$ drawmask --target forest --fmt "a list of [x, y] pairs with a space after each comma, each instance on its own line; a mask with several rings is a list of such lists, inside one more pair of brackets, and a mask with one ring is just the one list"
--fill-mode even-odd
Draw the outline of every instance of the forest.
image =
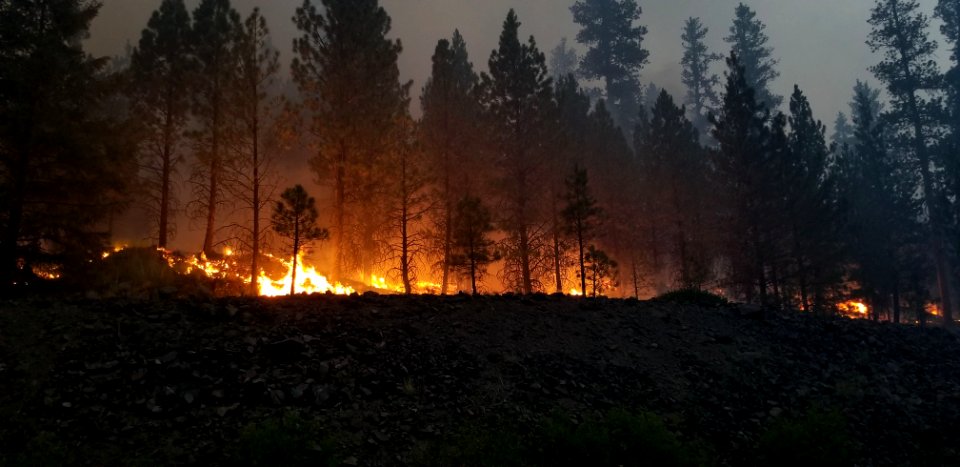
[[[523, 32], [523, 20], [512, 10], [505, 13], [498, 46], [487, 58], [470, 57], [460, 31], [437, 41], [429, 79], [418, 93], [398, 70], [402, 41], [391, 37], [391, 17], [377, 0], [308, 0], [289, 14], [299, 35], [293, 44], [276, 44], [260, 9], [239, 13], [228, 0], [202, 0], [191, 12], [183, 0], [161, 0], [137, 40], [122, 57], [94, 57], [83, 47], [101, 3], [91, 0], [4, 0], [0, 2], [0, 294], [78, 287], [95, 280], [117, 256], [147, 256], [180, 275], [197, 271], [234, 283], [222, 293], [246, 295], [383, 290], [405, 294], [536, 293], [645, 298], [674, 290], [700, 290], [764, 307], [910, 323], [952, 323], [960, 266], [960, 0], [939, 0], [929, 17], [916, 0], [875, 0], [866, 20], [872, 31], [864, 39], [877, 60], [851, 88], [849, 109], [828, 126], [818, 120], [803, 88], [783, 97], [770, 90], [780, 62], [762, 18], [747, 3], [737, 6], [723, 38], [730, 50], [710, 50], [707, 39], [714, 33], [696, 16], [677, 26], [684, 94], [675, 96], [643, 80], [651, 54], [645, 47], [644, 11], [638, 0], [578, 0], [570, 9], [579, 49], [565, 42], [545, 48]], [[172, 251], [179, 212], [204, 231], [193, 252]], [[132, 218], [148, 220], [149, 238], [119, 238], [115, 229]], [[286, 183], [288, 171], [311, 174], [310, 184]], [[935, 57], [949, 52], [950, 68], [942, 69]], [[930, 38], [939, 29], [944, 45]]]

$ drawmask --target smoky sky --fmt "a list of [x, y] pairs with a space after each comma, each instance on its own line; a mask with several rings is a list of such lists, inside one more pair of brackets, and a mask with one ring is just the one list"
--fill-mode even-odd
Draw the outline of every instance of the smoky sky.
[[[874, 0], [752, 0], [747, 2], [766, 25], [781, 76], [773, 85], [774, 92], [788, 97], [795, 83], [810, 97], [817, 117], [830, 127], [838, 111], [847, 112], [853, 85], [857, 79], [872, 81], [868, 68], [881, 58], [871, 52], [865, 43], [870, 28], [866, 21]], [[522, 22], [521, 34], [524, 38], [533, 35], [541, 49], [547, 53], [565, 36], [573, 43], [578, 29], [569, 10], [575, 0], [381, 0], [393, 21], [391, 36], [401, 39], [404, 49], [400, 62], [402, 77], [413, 80], [416, 94], [430, 73], [430, 58], [438, 39], [450, 36], [458, 28], [467, 41], [472, 60], [479, 71], [485, 70], [490, 53], [496, 46], [504, 17], [510, 8], [515, 8]], [[642, 23], [650, 29], [644, 44], [651, 52], [650, 63], [643, 72], [643, 83], [652, 82], [679, 97], [683, 91], [680, 84], [681, 28], [686, 17], [697, 16], [710, 28], [709, 41], [714, 52], [726, 55], [729, 47], [721, 40], [727, 34], [738, 0], [639, 0], [643, 11]], [[122, 53], [126, 43], [135, 44], [150, 14], [159, 4], [160, 0], [104, 0], [100, 16], [95, 20], [87, 48], [96, 55], [114, 55]], [[295, 9], [303, 0], [234, 0], [233, 5], [245, 16], [257, 5], [264, 12], [273, 34], [273, 41], [287, 63], [291, 56], [291, 43], [297, 32], [291, 21]], [[938, 57], [944, 65], [950, 54], [939, 35], [939, 22], [933, 19], [930, 33], [940, 42]], [[936, 0], [919, 0], [926, 13], [932, 13]], [[715, 71], [722, 76], [725, 66], [718, 62]], [[187, 0], [188, 7], [192, 9], [200, 0]]]

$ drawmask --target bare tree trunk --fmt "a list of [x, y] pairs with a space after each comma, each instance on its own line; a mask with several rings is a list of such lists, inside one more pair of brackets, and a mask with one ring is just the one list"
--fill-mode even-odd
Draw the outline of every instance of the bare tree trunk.
[[408, 233], [410, 194], [408, 193], [407, 164], [406, 156], [404, 153], [401, 157], [401, 215], [400, 219], [401, 235], [401, 277], [404, 288], [404, 292], [408, 295], [412, 293], [410, 273], [410, 241]]
[[255, 296], [259, 295], [259, 287], [257, 282], [259, 275], [260, 235], [260, 183], [261, 185], [259, 166], [259, 125], [258, 118], [254, 116], [253, 135], [253, 159], [252, 196], [253, 220], [252, 232], [253, 236], [252, 241], [252, 258], [250, 282], [251, 294]]
[[562, 273], [561, 268], [562, 268], [560, 226], [557, 209], [557, 200], [556, 196], [551, 195], [552, 205], [552, 211], [553, 227], [552, 225], [553, 243], [554, 271], [556, 283], [556, 293], [563, 293]]
[[440, 295], [446, 295], [448, 291], [448, 287], [450, 271], [452, 236], [453, 203], [450, 176], [450, 170], [448, 158], [445, 154], [444, 159], [445, 163], [444, 186], [444, 207], [445, 211], [444, 216], [444, 224], [443, 257], [441, 286]]
[[347, 157], [347, 152], [345, 142], [341, 140], [335, 168], [334, 228], [336, 233], [337, 240], [337, 247], [334, 270], [335, 276], [338, 280], [342, 279], [344, 273], [346, 256], [345, 222], [346, 200], [346, 170], [345, 166]]
[[293, 255], [291, 275], [291, 281], [290, 296], [295, 295], [296, 277], [298, 263], [298, 259], [300, 247], [300, 220], [298, 216], [294, 224], [294, 234]]

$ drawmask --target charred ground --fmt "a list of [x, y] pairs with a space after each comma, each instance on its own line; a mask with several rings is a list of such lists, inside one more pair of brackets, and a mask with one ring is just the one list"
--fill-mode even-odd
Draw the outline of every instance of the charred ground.
[[313, 296], [278, 300], [241, 299], [144, 301], [114, 300], [19, 300], [0, 303], [0, 446], [0, 464], [236, 464], [277, 463], [491, 465], [550, 463], [586, 459], [630, 464], [653, 458], [676, 464], [736, 465], [824, 460], [841, 465], [957, 465], [960, 461], [956, 440], [960, 422], [960, 339], [949, 331], [750, 310], [741, 307], [547, 297], [393, 297], [368, 295], [348, 297]]

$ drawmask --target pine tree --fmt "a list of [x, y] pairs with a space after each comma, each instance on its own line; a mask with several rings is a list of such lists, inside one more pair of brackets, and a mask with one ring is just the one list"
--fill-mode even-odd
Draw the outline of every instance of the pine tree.
[[779, 108], [783, 101], [782, 97], [772, 93], [769, 86], [780, 76], [776, 68], [778, 60], [772, 58], [773, 49], [768, 46], [769, 39], [765, 32], [767, 26], [756, 18], [756, 13], [747, 5], [740, 3], [736, 8], [733, 24], [730, 28], [730, 34], [724, 40], [732, 46], [732, 52], [738, 57], [740, 64], [745, 68], [745, 77], [747, 85], [754, 89], [757, 101], [766, 105], [771, 111]]
[[223, 178], [231, 130], [230, 107], [233, 103], [229, 98], [231, 88], [237, 84], [237, 66], [236, 41], [242, 26], [239, 14], [232, 8], [229, 0], [202, 0], [193, 14], [193, 35], [192, 39], [197, 66], [196, 83], [193, 94], [193, 113], [199, 129], [194, 133], [196, 160], [192, 178], [195, 189], [194, 216], [205, 220], [205, 229], [202, 251], [209, 256], [214, 253], [218, 209], [224, 202]]
[[[601, 295], [608, 290], [616, 286], [616, 282], [618, 263], [611, 258], [606, 252], [598, 249], [593, 245], [589, 245], [585, 257], [585, 262], [589, 277], [590, 287], [590, 295], [595, 298]], [[588, 290], [583, 290], [586, 296]]]
[[481, 100], [491, 131], [490, 137], [499, 165], [501, 193], [504, 207], [502, 225], [507, 234], [506, 282], [523, 293], [532, 293], [537, 285], [542, 249], [539, 227], [542, 222], [539, 201], [540, 190], [535, 186], [545, 153], [543, 142], [547, 140], [548, 121], [552, 113], [552, 85], [547, 73], [544, 55], [538, 49], [532, 36], [525, 45], [520, 42], [518, 34], [520, 23], [514, 11], [510, 10], [505, 21], [498, 48], [492, 52], [489, 62], [489, 74], [484, 73], [481, 78]]
[[180, 142], [190, 111], [189, 93], [182, 92], [191, 79], [192, 32], [190, 15], [182, 0], [164, 0], [151, 17], [141, 36], [138, 47], [133, 53], [131, 67], [132, 101], [145, 129], [145, 143], [142, 148], [145, 184], [149, 188], [150, 196], [148, 211], [157, 217], [157, 247], [166, 249], [170, 236], [175, 232], [175, 225], [171, 218], [176, 208], [172, 179], [182, 159]]
[[700, 133], [706, 136], [708, 124], [707, 116], [719, 103], [719, 98], [716, 92], [716, 88], [720, 82], [719, 77], [710, 71], [711, 64], [716, 61], [720, 61], [723, 57], [718, 54], [710, 53], [705, 41], [709, 29], [704, 26], [699, 18], [691, 17], [686, 20], [682, 36], [684, 54], [681, 63], [681, 81], [687, 89], [685, 104], [689, 105], [688, 110], [691, 115], [691, 120]]
[[[851, 106], [855, 131], [853, 147], [841, 153], [838, 162], [837, 174], [840, 199], [848, 221], [842, 224], [844, 244], [852, 264], [851, 277], [860, 287], [859, 293], [877, 313], [889, 301], [893, 302], [895, 320], [899, 322], [900, 298], [920, 272], [918, 258], [912, 253], [920, 243], [919, 206], [913, 195], [917, 175], [896, 152], [891, 150], [890, 138], [881, 117], [882, 109], [878, 93], [865, 84], [858, 81]], [[923, 302], [917, 296], [914, 301]], [[917, 310], [923, 310], [922, 302]]]
[[440, 40], [434, 52], [432, 73], [421, 95], [421, 107], [423, 115], [420, 126], [420, 137], [432, 169], [435, 186], [434, 197], [438, 206], [435, 217], [436, 240], [441, 272], [441, 294], [446, 294], [450, 280], [450, 266], [452, 250], [452, 220], [458, 201], [476, 180], [471, 180], [478, 168], [474, 162], [476, 158], [476, 121], [479, 115], [479, 107], [475, 91], [479, 79], [468, 56], [465, 42], [459, 32], [455, 31], [452, 40]]
[[658, 224], [662, 237], [667, 239], [667, 247], [657, 246], [656, 251], [667, 251], [673, 266], [677, 285], [681, 288], [700, 288], [706, 280], [707, 261], [704, 242], [700, 232], [704, 227], [706, 213], [701, 210], [706, 203], [706, 186], [708, 182], [706, 160], [698, 143], [697, 131], [685, 116], [685, 110], [675, 104], [673, 99], [665, 90], [660, 93], [645, 129], [643, 150], [638, 153], [644, 197], [648, 206], [649, 222]]
[[65, 276], [97, 257], [107, 239], [105, 221], [123, 205], [135, 175], [135, 153], [125, 129], [127, 123], [106, 112], [117, 82], [103, 71], [108, 60], [89, 56], [81, 46], [100, 7], [98, 2], [80, 0], [58, 1], [23, 0], [15, 2], [0, 2], [0, 93], [0, 287], [5, 288], [31, 278], [31, 266], [49, 259], [63, 265]]
[[388, 209], [384, 246], [385, 260], [396, 265], [395, 269], [399, 274], [401, 283], [406, 294], [413, 293], [413, 285], [416, 281], [417, 264], [426, 247], [426, 234], [418, 229], [430, 208], [431, 195], [428, 191], [428, 175], [424, 169], [424, 155], [416, 141], [412, 119], [405, 119], [405, 136], [401, 136], [388, 154], [386, 161], [392, 168], [393, 175], [390, 179], [381, 181], [387, 188], [387, 199]]
[[939, 191], [936, 170], [944, 165], [931, 149], [932, 143], [940, 138], [935, 120], [939, 112], [936, 96], [930, 95], [940, 87], [941, 78], [935, 59], [937, 45], [928, 35], [929, 19], [919, 11], [919, 4], [914, 0], [876, 0], [869, 22], [872, 27], [868, 43], [873, 51], [883, 53], [883, 61], [870, 69], [875, 76], [886, 85], [891, 98], [891, 109], [888, 115], [893, 125], [891, 129], [902, 137], [897, 139], [904, 143], [900, 149], [911, 156], [920, 179], [919, 189], [930, 233], [930, 254], [936, 270], [944, 321], [947, 326], [953, 325], [951, 274], [945, 239], [945, 221], [944, 208]]
[[827, 172], [830, 153], [826, 141], [826, 130], [823, 124], [814, 118], [809, 102], [796, 85], [790, 100], [790, 128], [788, 157], [781, 161], [783, 185], [781, 185], [789, 227], [792, 274], [800, 293], [800, 308], [805, 311], [825, 311], [827, 306], [825, 301], [828, 290], [836, 287], [841, 278], [839, 258], [842, 252], [839, 246], [838, 228], [840, 223], [834, 200], [834, 177]]
[[488, 238], [488, 234], [494, 230], [491, 214], [479, 198], [466, 194], [457, 204], [453, 218], [452, 230], [453, 236], [451, 263], [452, 267], [467, 274], [470, 279], [472, 294], [478, 294], [477, 284], [484, 274], [486, 266], [495, 260], [494, 242]]
[[714, 162], [720, 193], [719, 222], [725, 229], [721, 234], [721, 248], [723, 256], [729, 263], [729, 284], [751, 302], [758, 297], [760, 305], [768, 305], [771, 282], [768, 270], [771, 264], [770, 225], [776, 223], [775, 211], [770, 205], [774, 197], [772, 187], [776, 182], [775, 169], [771, 161], [771, 132], [768, 126], [769, 114], [764, 105], [755, 99], [753, 88], [747, 83], [745, 70], [733, 53], [727, 61], [729, 69], [722, 106], [711, 120], [714, 127], [713, 136], [719, 144]]
[[834, 121], [833, 132], [831, 139], [832, 144], [839, 150], [851, 146], [854, 142], [854, 129], [845, 113], [839, 112]]
[[266, 231], [261, 225], [262, 212], [270, 203], [272, 184], [275, 176], [273, 164], [283, 131], [283, 99], [276, 95], [276, 81], [279, 70], [279, 53], [271, 45], [269, 28], [259, 9], [255, 8], [239, 30], [236, 45], [238, 75], [230, 92], [232, 116], [238, 121], [235, 126], [236, 138], [231, 138], [236, 144], [235, 156], [225, 160], [225, 184], [244, 209], [248, 209], [251, 217], [249, 228], [243, 226], [244, 235], [242, 241], [249, 249], [251, 256], [250, 287], [253, 294], [257, 293], [257, 278], [260, 272], [260, 258]]
[[378, 179], [389, 171], [383, 159], [402, 133], [400, 126], [408, 111], [410, 82], [402, 84], [399, 79], [398, 57], [402, 50], [401, 42], [387, 39], [392, 21], [377, 0], [323, 0], [320, 10], [307, 0], [296, 11], [295, 22], [301, 35], [295, 42], [292, 75], [299, 89], [317, 154], [310, 160], [312, 169], [320, 180], [333, 179], [333, 232], [336, 248], [335, 273], [340, 278], [351, 265], [364, 272], [370, 272], [373, 264], [374, 236], [384, 219], [378, 194]]
[[556, 81], [576, 73], [580, 58], [575, 50], [568, 46], [568, 41], [566, 37], [563, 37], [558, 45], [551, 52], [549, 63], [551, 77]]
[[587, 278], [585, 263], [586, 248], [595, 235], [595, 231], [598, 227], [599, 217], [602, 212], [590, 192], [587, 170], [575, 165], [572, 172], [565, 181], [566, 187], [565, 200], [566, 204], [562, 212], [563, 219], [566, 225], [566, 233], [572, 237], [577, 247], [580, 284], [580, 290], [586, 294], [586, 282]]
[[292, 245], [292, 275], [290, 295], [295, 295], [297, 265], [302, 249], [317, 240], [325, 240], [329, 238], [329, 231], [317, 225], [319, 215], [316, 208], [315, 199], [308, 194], [302, 185], [297, 185], [284, 191], [281, 195], [281, 201], [276, 203], [272, 217], [273, 228], [279, 234], [290, 240]]
[[642, 46], [648, 28], [635, 23], [641, 19], [642, 10], [636, 0], [578, 0], [571, 8], [575, 22], [582, 27], [577, 36], [578, 42], [590, 47], [579, 67], [584, 78], [603, 80], [608, 104], [620, 128], [633, 128], [639, 108], [640, 73], [649, 60], [649, 51]]

